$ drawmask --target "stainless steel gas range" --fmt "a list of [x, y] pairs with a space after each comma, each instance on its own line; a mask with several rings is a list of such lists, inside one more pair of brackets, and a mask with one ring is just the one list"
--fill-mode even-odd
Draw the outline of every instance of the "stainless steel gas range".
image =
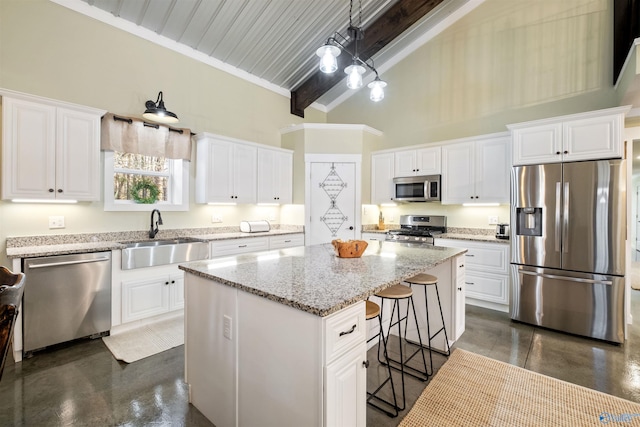
[[388, 230], [385, 240], [396, 242], [430, 245], [434, 245], [434, 236], [446, 233], [446, 216], [421, 215], [400, 215], [400, 229]]

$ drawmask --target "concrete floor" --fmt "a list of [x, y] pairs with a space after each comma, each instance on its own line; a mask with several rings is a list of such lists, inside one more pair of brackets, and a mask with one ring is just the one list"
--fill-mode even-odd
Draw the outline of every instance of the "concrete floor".
[[[0, 384], [0, 425], [27, 426], [98, 426], [125, 425], [212, 426], [201, 413], [187, 402], [187, 390], [183, 380], [183, 346], [176, 348], [131, 364], [117, 362], [100, 340], [80, 342], [39, 353], [32, 358], [17, 364], [7, 362]], [[640, 402], [640, 300], [640, 291], [632, 291], [632, 311], [637, 322], [630, 327], [628, 342], [620, 346], [554, 332], [510, 321], [506, 314], [467, 305], [466, 331], [454, 346], [570, 382], [634, 401]], [[427, 384], [409, 377], [406, 381], [407, 409], [396, 418], [390, 418], [374, 408], [367, 408], [367, 426], [397, 426]], [[375, 362], [375, 348], [369, 351], [370, 368], [367, 374], [371, 388], [385, 370]], [[436, 354], [434, 361], [436, 371], [447, 359]]]

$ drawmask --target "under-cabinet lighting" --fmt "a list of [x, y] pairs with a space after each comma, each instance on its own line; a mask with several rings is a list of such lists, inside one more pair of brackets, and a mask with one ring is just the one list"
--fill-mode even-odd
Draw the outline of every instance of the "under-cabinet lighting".
[[67, 204], [71, 204], [79, 202], [77, 200], [63, 199], [11, 199], [12, 202], [17, 203], [50, 203], [48, 204], [55, 203], [60, 204], [62, 203]]
[[463, 203], [463, 206], [470, 207], [495, 207], [499, 206], [499, 203]]
[[267, 206], [276, 207], [280, 205], [277, 203], [257, 203], [257, 206]]
[[226, 206], [233, 206], [237, 205], [237, 203], [231, 202], [223, 202], [215, 203], [217, 202], [213, 202], [211, 203], [206, 203], [209, 205]]

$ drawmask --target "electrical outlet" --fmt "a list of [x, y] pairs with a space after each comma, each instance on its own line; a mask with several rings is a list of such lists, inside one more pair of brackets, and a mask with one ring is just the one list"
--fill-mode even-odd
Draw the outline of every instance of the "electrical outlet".
[[224, 337], [230, 340], [232, 340], [232, 320], [230, 316], [224, 314], [223, 319], [223, 333]]
[[491, 225], [495, 225], [499, 223], [499, 217], [497, 216], [489, 216], [488, 219], [488, 224]]
[[65, 228], [64, 216], [49, 216], [49, 229], [56, 229]]
[[213, 214], [211, 218], [212, 223], [222, 223], [223, 221], [222, 216], [218, 214]]
[[366, 207], [363, 207], [363, 215], [367, 215], [369, 214], [369, 210], [368, 207], [364, 206]]

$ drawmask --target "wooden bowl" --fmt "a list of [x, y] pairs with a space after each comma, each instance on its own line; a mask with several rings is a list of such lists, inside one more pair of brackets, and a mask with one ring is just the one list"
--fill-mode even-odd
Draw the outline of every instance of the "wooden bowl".
[[344, 241], [337, 239], [331, 242], [334, 247], [337, 256], [343, 258], [357, 258], [361, 257], [363, 253], [366, 249], [368, 245], [367, 241], [359, 240], [354, 240]]

